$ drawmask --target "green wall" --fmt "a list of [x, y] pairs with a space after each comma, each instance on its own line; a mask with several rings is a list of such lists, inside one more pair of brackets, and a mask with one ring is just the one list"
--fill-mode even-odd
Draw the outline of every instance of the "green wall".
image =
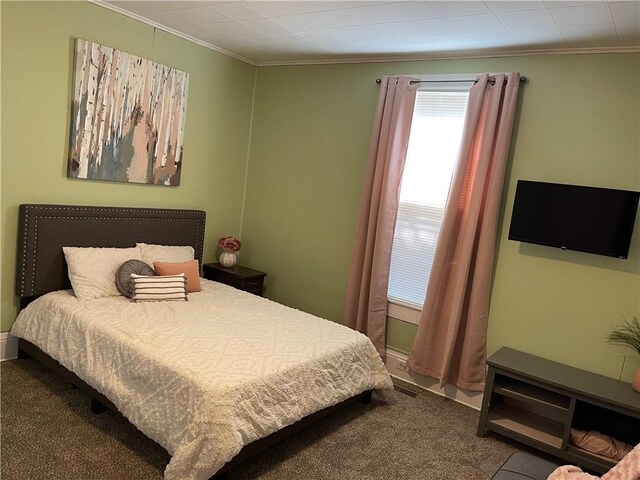
[[[268, 272], [266, 293], [270, 298], [340, 322], [367, 152], [378, 90], [374, 79], [386, 73], [420, 74], [519, 71], [531, 78], [523, 90], [505, 187], [489, 323], [488, 353], [506, 345], [612, 377], [620, 376], [625, 352], [605, 344], [604, 337], [613, 325], [640, 312], [640, 228], [636, 225], [634, 241], [628, 261], [523, 244], [506, 239], [517, 178], [640, 190], [639, 103], [639, 54], [611, 54], [607, 55], [559, 55], [375, 64], [259, 67], [243, 228], [243, 262]], [[415, 335], [416, 326], [391, 318], [388, 327], [388, 347], [407, 352]], [[627, 378], [638, 360], [629, 356], [624, 374]]]
[[[16, 309], [14, 290], [18, 204], [23, 203], [56, 203], [153, 207], [198, 208], [208, 212], [204, 260], [213, 261], [215, 242], [222, 234], [239, 234], [255, 74], [254, 67], [100, 7], [84, 2], [2, 2], [0, 6], [1, 22], [1, 103], [1, 149], [2, 171], [1, 180], [2, 270], [1, 303], [2, 331], [8, 330], [15, 319]], [[75, 37], [88, 39], [190, 72], [190, 84], [185, 131], [184, 162], [180, 187], [167, 187], [66, 179], [74, 42]]]
[[[13, 289], [15, 272], [17, 205], [30, 202], [190, 208], [208, 211], [205, 260], [214, 260], [214, 241], [222, 234], [242, 233], [241, 263], [268, 271], [266, 295], [273, 299], [336, 321], [340, 320], [371, 128], [378, 91], [374, 79], [385, 73], [421, 74], [520, 71], [531, 79], [523, 90], [507, 176], [489, 321], [489, 353], [503, 344], [617, 378], [621, 373], [625, 351], [608, 346], [602, 338], [622, 318], [640, 314], [640, 230], [637, 225], [630, 258], [626, 261], [511, 242], [506, 239], [515, 185], [518, 178], [640, 189], [639, 104], [639, 54], [527, 56], [506, 58], [365, 64], [255, 68], [86, 2], [4, 2], [0, 3], [1, 29], [1, 153], [2, 331], [10, 329], [17, 309]], [[188, 71], [191, 75], [181, 187], [173, 188], [72, 180], [65, 178], [72, 76], [73, 38], [86, 38]], [[410, 349], [416, 326], [391, 318], [388, 327], [388, 346], [404, 352]], [[629, 356], [625, 366], [625, 378], [638, 361]], [[257, 93], [252, 120], [253, 85]], [[247, 146], [251, 146], [247, 171]]]

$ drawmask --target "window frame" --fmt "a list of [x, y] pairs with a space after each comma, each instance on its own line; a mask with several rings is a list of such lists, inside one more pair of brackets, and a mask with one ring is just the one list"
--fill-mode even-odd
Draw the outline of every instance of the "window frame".
[[[415, 325], [419, 325], [422, 309], [417, 307], [413, 304], [396, 299], [387, 298], [387, 316], [401, 321]], [[473, 73], [468, 73], [464, 74], [452, 74], [406, 75], [424, 81], [433, 82], [460, 82], [460, 88], [452, 88], [451, 83], [446, 83], [441, 85], [442, 90], [464, 91], [466, 89], [461, 85], [468, 85], [467, 91], [470, 90], [479, 74]], [[429, 84], [425, 84], [424, 88], [419, 86], [418, 90], [422, 89], [437, 90], [437, 85]]]

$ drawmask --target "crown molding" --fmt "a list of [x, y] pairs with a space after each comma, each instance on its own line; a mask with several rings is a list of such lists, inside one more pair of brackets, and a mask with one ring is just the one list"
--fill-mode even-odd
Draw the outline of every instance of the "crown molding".
[[323, 65], [336, 64], [354, 64], [444, 60], [470, 59], [483, 58], [497, 58], [521, 56], [594, 54], [633, 53], [640, 52], [640, 46], [577, 48], [547, 49], [495, 51], [467, 51], [440, 53], [375, 55], [365, 55], [349, 57], [326, 58], [311, 60], [271, 61], [256, 61], [242, 56], [160, 24], [102, 0], [85, 0], [88, 2], [131, 18], [196, 44], [256, 67], [283, 66]]
[[439, 54], [428, 53], [420, 54], [399, 54], [383, 56], [371, 56], [308, 60], [288, 61], [254, 62], [256, 67], [279, 66], [312, 65], [345, 64], [382, 63], [439, 60], [446, 60], [513, 57], [549, 55], [605, 54], [622, 53], [635, 53], [640, 52], [640, 45], [630, 47], [575, 48], [524, 50], [494, 51], [474, 51], [450, 52]]
[[222, 54], [236, 59], [253, 66], [257, 66], [256, 62], [224, 49], [209, 43], [183, 33], [166, 26], [160, 24], [149, 19], [109, 3], [103, 0], [85, 0], [88, 2], [115, 12], [136, 20], [156, 28], [196, 44], [215, 51]]

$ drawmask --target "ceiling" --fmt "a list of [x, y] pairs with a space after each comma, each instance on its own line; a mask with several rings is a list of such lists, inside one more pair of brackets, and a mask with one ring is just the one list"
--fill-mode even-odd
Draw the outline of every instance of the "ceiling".
[[256, 65], [415, 58], [448, 57], [574, 49], [637, 50], [640, 45], [640, 0], [628, 1], [349, 1], [147, 1], [90, 0], [103, 6], [129, 15]]

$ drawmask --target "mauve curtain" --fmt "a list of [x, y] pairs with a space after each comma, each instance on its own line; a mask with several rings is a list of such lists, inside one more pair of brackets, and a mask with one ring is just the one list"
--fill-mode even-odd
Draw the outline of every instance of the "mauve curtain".
[[369, 152], [365, 182], [361, 199], [357, 236], [351, 264], [344, 310], [344, 324], [365, 334], [370, 338], [380, 355], [384, 357], [387, 307], [387, 291], [392, 245], [399, 200], [399, 191], [405, 160], [418, 83], [411, 84], [412, 78], [393, 76], [384, 76], [381, 81], [380, 90]]
[[482, 75], [470, 91], [458, 162], [453, 177], [418, 330], [407, 364], [414, 372], [439, 379], [442, 387], [446, 382], [471, 391], [480, 391], [484, 388], [487, 321], [496, 234], [503, 183], [516, 107], [520, 74], [515, 72], [507, 75], [495, 75], [495, 83], [489, 81], [488, 75]]

